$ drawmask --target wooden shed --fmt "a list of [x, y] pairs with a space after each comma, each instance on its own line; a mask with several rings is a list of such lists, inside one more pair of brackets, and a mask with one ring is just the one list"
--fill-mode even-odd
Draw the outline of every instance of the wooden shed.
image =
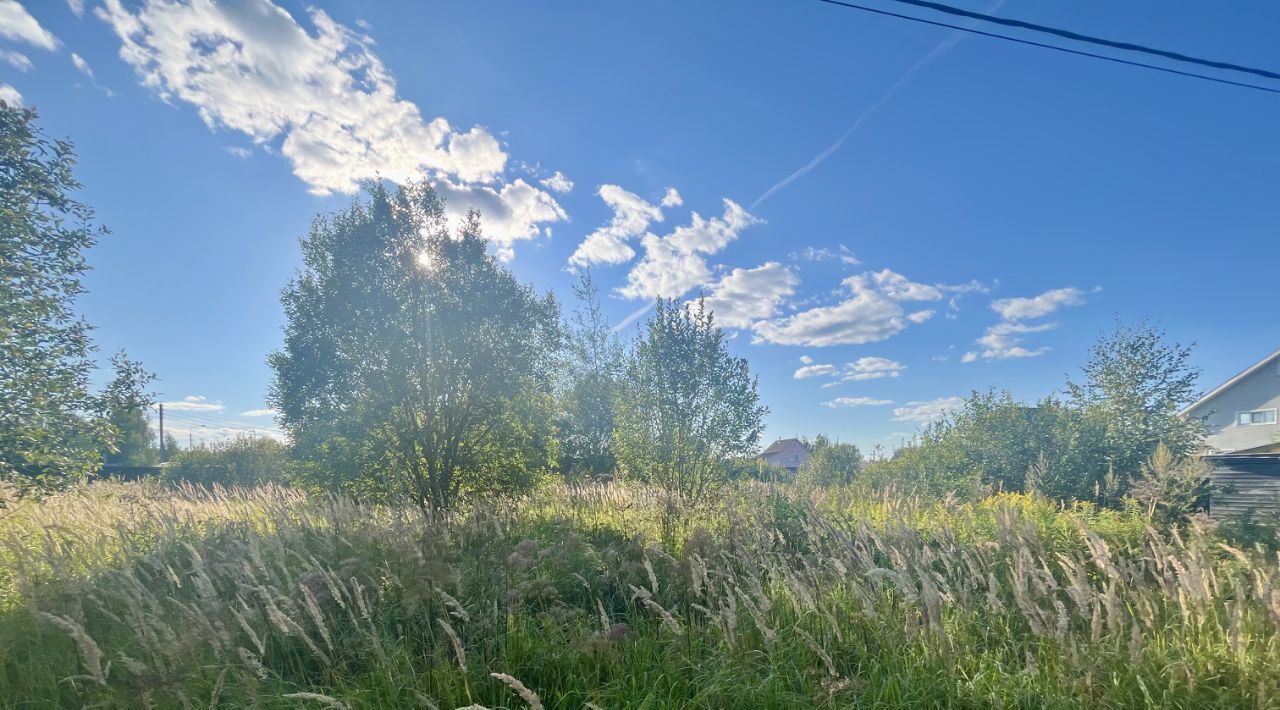
[[[1211, 467], [1210, 475], [1214, 488], [1211, 498], [1210, 513], [1216, 517], [1234, 516], [1246, 513], [1280, 514], [1280, 451], [1255, 451], [1205, 455], [1204, 459]], [[1266, 450], [1280, 447], [1258, 447]]]

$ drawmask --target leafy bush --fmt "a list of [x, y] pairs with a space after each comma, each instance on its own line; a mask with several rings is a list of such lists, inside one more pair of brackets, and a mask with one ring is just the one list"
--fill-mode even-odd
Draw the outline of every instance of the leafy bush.
[[797, 481], [804, 484], [821, 486], [850, 484], [857, 478], [862, 466], [862, 455], [856, 445], [833, 441], [824, 435], [819, 435], [809, 446], [811, 453], [810, 459], [797, 471]]
[[286, 483], [290, 481], [291, 467], [287, 446], [274, 439], [263, 437], [241, 436], [226, 441], [207, 444], [179, 451], [165, 467], [163, 476], [165, 480], [205, 484], [252, 486], [267, 483]]
[[768, 464], [762, 459], [755, 457], [737, 457], [730, 460], [727, 465], [727, 479], [733, 481], [751, 480], [769, 482], [788, 481], [791, 475], [786, 469]]

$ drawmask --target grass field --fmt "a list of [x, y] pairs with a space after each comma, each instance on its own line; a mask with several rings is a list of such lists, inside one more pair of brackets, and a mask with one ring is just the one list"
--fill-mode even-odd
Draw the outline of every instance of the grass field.
[[1131, 514], [1057, 507], [1022, 495], [1001, 495], [972, 503], [842, 489], [811, 491], [752, 484], [731, 488], [715, 508], [687, 515], [681, 542], [669, 550], [656, 543], [662, 504], [655, 492], [621, 486], [544, 489], [531, 497], [474, 508], [434, 522], [407, 508], [366, 507], [280, 488], [214, 490], [143, 483], [98, 483], [40, 502], [20, 501], [0, 510], [0, 707], [446, 708], [791, 707], [1280, 707], [1280, 577], [1275, 556], [1229, 546], [1208, 530], [1153, 531]]

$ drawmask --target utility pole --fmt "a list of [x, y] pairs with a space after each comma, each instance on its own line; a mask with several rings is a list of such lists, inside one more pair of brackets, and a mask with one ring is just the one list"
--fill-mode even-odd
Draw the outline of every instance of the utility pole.
[[166, 461], [165, 438], [164, 431], [164, 403], [158, 403], [159, 415], [159, 446], [160, 462], [163, 463]]

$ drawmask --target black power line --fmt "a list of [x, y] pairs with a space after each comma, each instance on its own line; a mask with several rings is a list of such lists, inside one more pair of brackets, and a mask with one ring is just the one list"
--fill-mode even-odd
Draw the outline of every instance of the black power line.
[[1044, 43], [981, 30], [969, 27], [902, 14], [886, 10], [869, 7], [839, 0], [817, 0], [827, 4], [920, 23], [940, 27], [961, 31], [987, 37], [1050, 50], [1107, 61], [1124, 65], [1149, 69], [1161, 72], [1271, 93], [1280, 94], [1280, 89], [1242, 82], [1130, 60]]
[[1280, 79], [1280, 73], [1262, 69], [1218, 61], [1203, 59], [1171, 51], [1125, 42], [1111, 40], [1015, 19], [1008, 19], [988, 14], [968, 10], [928, 0], [892, 0], [895, 2], [928, 9], [944, 13], [1037, 32], [1049, 34], [1067, 39], [1157, 56], [1183, 62], [1214, 68], [1246, 73], [1272, 79]]

